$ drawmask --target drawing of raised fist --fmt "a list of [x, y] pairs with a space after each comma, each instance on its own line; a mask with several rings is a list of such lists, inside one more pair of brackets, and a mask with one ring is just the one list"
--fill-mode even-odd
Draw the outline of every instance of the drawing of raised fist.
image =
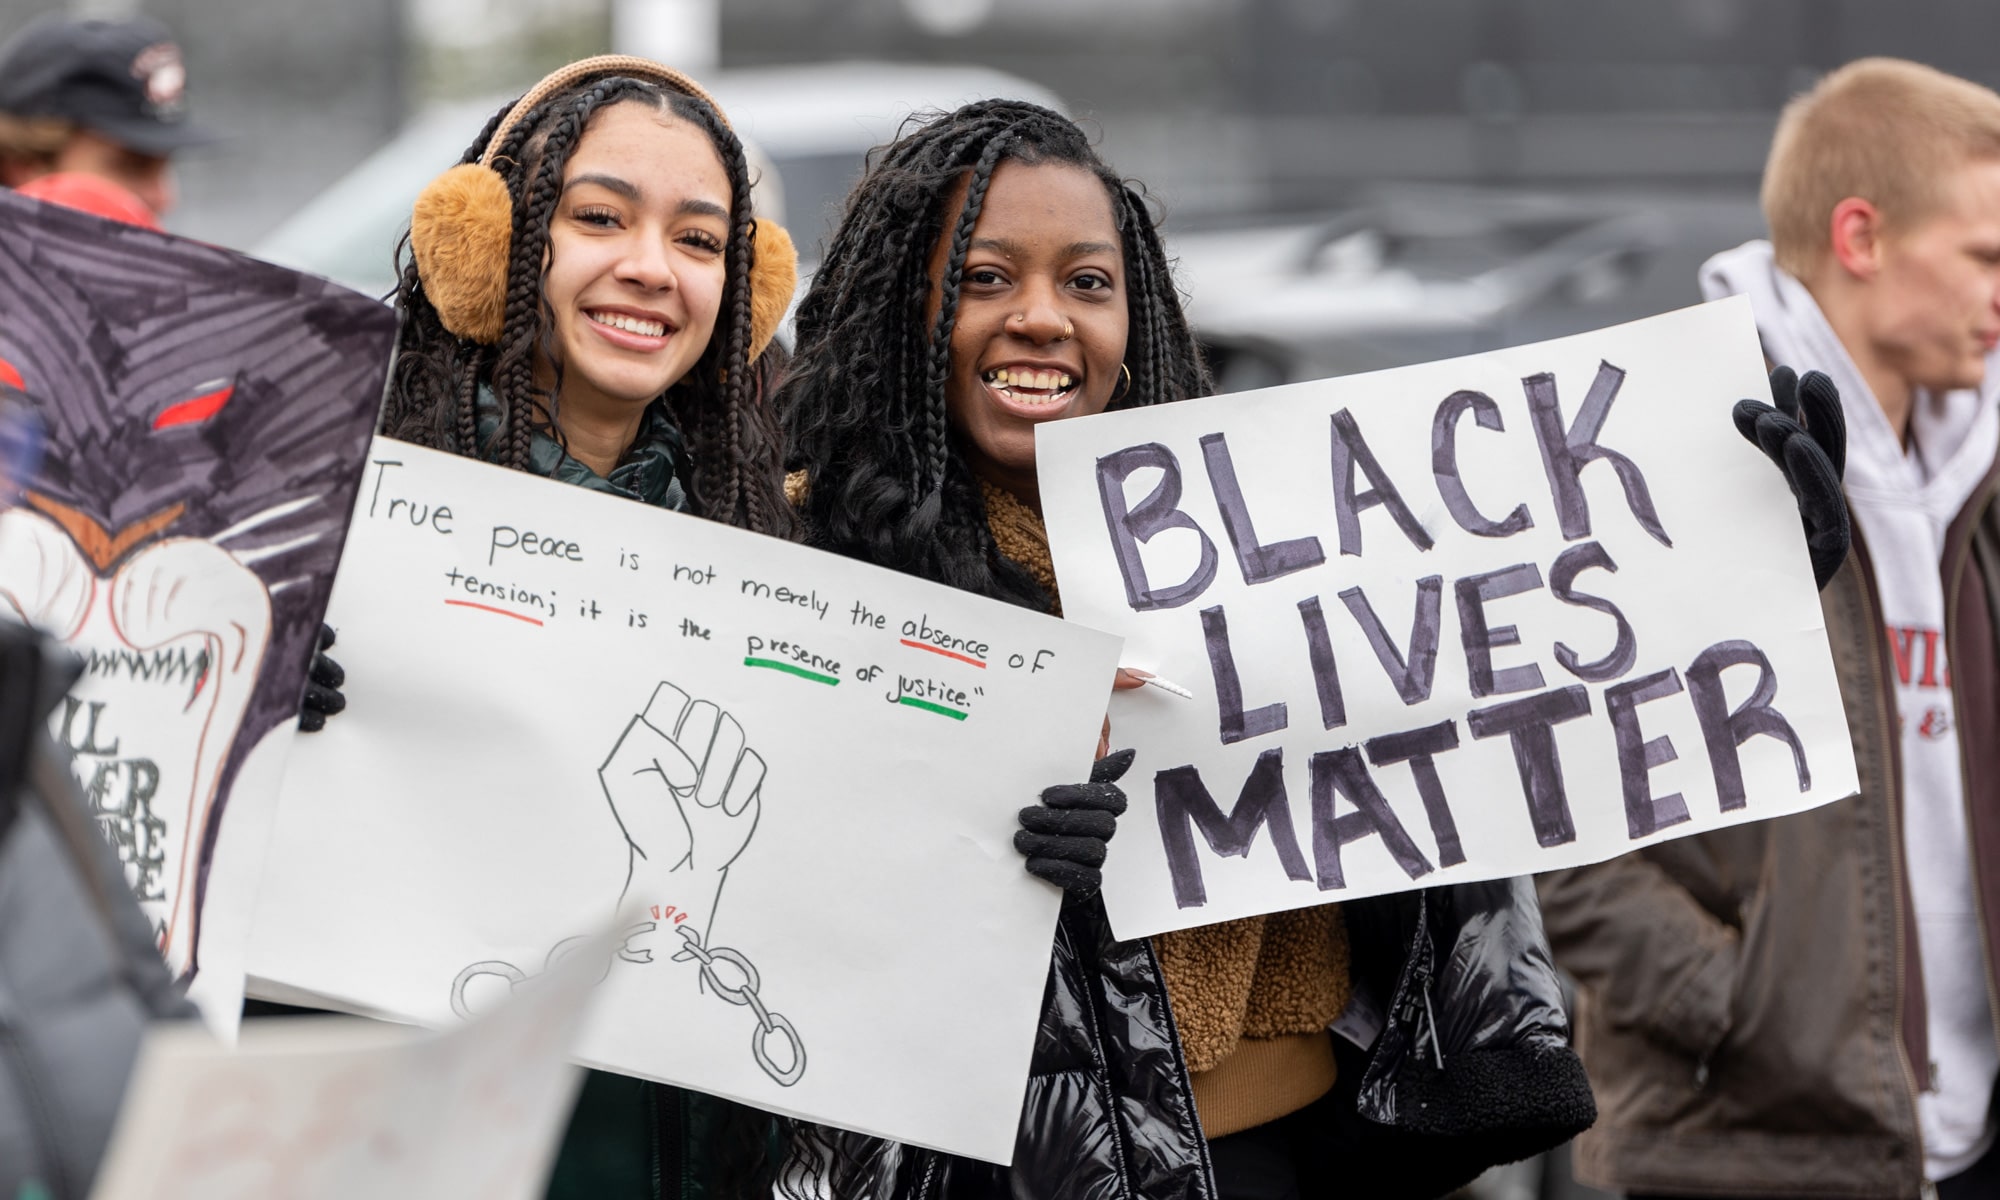
[[[710, 701], [696, 701], [671, 683], [660, 682], [645, 709], [626, 726], [599, 772], [601, 785], [627, 840], [630, 854], [627, 881], [620, 905], [636, 900], [653, 922], [629, 939], [621, 955], [631, 961], [652, 961], [650, 946], [664, 930], [692, 920], [705, 937], [728, 868], [746, 847], [757, 825], [765, 764], [748, 746], [741, 724]], [[683, 942], [676, 938], [659, 945], [678, 949]]]

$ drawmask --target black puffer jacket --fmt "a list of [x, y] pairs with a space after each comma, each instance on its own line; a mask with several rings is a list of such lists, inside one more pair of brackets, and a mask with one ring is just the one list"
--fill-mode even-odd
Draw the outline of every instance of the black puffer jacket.
[[[1351, 1014], [1380, 1029], [1366, 1054], [1336, 1036], [1341, 1072], [1324, 1146], [1355, 1195], [1387, 1199], [1443, 1196], [1492, 1165], [1526, 1157], [1562, 1143], [1591, 1124], [1596, 1110], [1580, 1062], [1569, 1047], [1569, 1027], [1532, 888], [1526, 881], [1502, 879], [1346, 903], [1357, 998]], [[1066, 907], [1059, 929], [1014, 1163], [1009, 1169], [927, 1151], [911, 1151], [896, 1164], [895, 1196], [912, 1200], [1208, 1200], [1216, 1191], [1160, 972], [1149, 943], [1112, 939], [1101, 902]]]

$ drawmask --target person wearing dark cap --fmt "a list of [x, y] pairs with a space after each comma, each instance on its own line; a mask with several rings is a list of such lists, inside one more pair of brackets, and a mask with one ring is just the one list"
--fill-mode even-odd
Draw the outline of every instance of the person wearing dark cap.
[[175, 202], [169, 159], [178, 150], [215, 141], [213, 134], [187, 120], [185, 98], [186, 74], [180, 50], [166, 26], [148, 17], [79, 20], [52, 15], [31, 22], [0, 44], [0, 184], [14, 189], [51, 174], [79, 174], [105, 180], [124, 188], [157, 216], [166, 213]]

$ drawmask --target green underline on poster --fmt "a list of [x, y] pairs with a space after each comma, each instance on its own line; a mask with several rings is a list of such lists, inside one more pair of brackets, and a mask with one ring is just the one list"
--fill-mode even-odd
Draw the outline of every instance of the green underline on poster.
[[904, 696], [899, 699], [899, 703], [952, 718], [961, 721], [965, 720], [968, 714], [964, 712], [912, 697]]
[[751, 657], [746, 657], [743, 661], [745, 666], [777, 670], [830, 686], [838, 686], [839, 678], [804, 669], [797, 666], [773, 660]]

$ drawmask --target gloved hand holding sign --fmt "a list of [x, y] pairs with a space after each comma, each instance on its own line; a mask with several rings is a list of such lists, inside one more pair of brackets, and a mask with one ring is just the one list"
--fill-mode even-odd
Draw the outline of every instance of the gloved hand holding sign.
[[765, 763], [747, 744], [740, 724], [710, 701], [695, 701], [671, 683], [661, 682], [644, 711], [629, 722], [599, 772], [600, 782], [626, 837], [630, 853], [628, 879], [620, 904], [637, 901], [652, 920], [635, 931], [619, 954], [629, 962], [652, 962], [657, 948], [665, 959], [683, 948], [682, 938], [660, 939], [661, 929], [692, 921], [705, 938], [727, 870], [746, 847], [757, 825]]

